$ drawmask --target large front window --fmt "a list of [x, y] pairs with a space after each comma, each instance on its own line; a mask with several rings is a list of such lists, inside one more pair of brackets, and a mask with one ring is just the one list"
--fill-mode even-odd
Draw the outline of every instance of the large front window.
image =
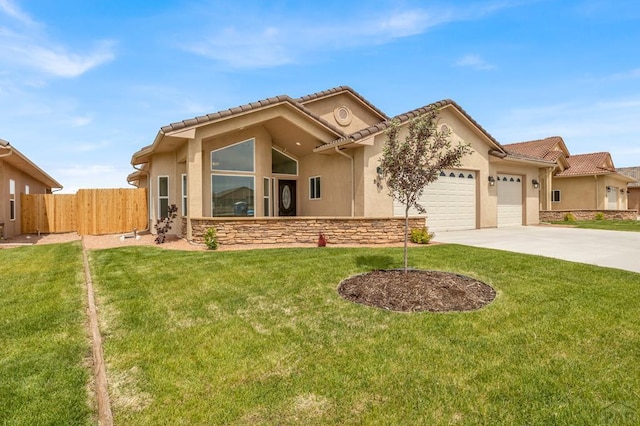
[[249, 139], [211, 152], [211, 171], [249, 172], [254, 172], [254, 149], [255, 143], [254, 139]]
[[211, 179], [211, 209], [213, 217], [226, 216], [254, 216], [255, 184], [255, 176], [243, 173], [253, 173], [255, 169], [255, 139], [249, 139], [211, 152], [211, 168], [213, 172]]
[[215, 174], [212, 177], [212, 216], [254, 216], [254, 176], [219, 175]]

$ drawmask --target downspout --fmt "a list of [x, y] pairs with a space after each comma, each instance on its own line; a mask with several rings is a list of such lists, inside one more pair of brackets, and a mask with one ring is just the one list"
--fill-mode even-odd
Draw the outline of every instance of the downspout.
[[350, 156], [339, 150], [339, 147], [334, 147], [335, 152], [349, 159], [351, 164], [351, 217], [354, 217], [355, 207], [355, 188], [354, 190], [355, 182], [355, 177], [354, 160], [352, 156]]

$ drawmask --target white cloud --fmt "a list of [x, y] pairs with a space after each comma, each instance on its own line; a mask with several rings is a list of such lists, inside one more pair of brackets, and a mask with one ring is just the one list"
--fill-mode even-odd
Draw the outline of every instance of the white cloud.
[[487, 62], [478, 55], [473, 54], [469, 54], [464, 56], [457, 61], [456, 61], [455, 65], [459, 67], [468, 67], [479, 70], [490, 70], [495, 69], [495, 66]]
[[31, 26], [36, 23], [25, 13], [18, 8], [12, 1], [8, 0], [0, 0], [0, 11], [23, 24]]
[[[221, 62], [233, 67], [242, 68], [262, 68], [273, 67], [299, 62], [302, 58], [330, 50], [340, 50], [360, 46], [385, 44], [396, 39], [422, 34], [432, 28], [454, 22], [476, 20], [516, 4], [512, 2], [492, 2], [473, 7], [430, 9], [418, 8], [395, 11], [383, 11], [367, 17], [366, 12], [359, 10], [353, 19], [345, 15], [340, 21], [330, 20], [323, 21], [320, 17], [314, 16], [314, 22], [308, 22], [295, 16], [281, 16], [271, 20], [265, 17], [266, 21], [283, 23], [278, 25], [265, 25], [261, 22], [249, 22], [245, 11], [227, 19], [224, 25], [211, 25], [215, 30], [209, 34], [207, 29], [197, 35], [197, 40], [181, 43], [180, 47], [186, 50]], [[485, 63], [485, 67], [491, 66]]]
[[[68, 47], [52, 41], [47, 37], [43, 27], [9, 0], [0, 0], [0, 13], [9, 18], [7, 26], [0, 28], [0, 55], [3, 59], [5, 66], [10, 65], [16, 75], [25, 69], [49, 76], [62, 77], [78, 77], [91, 69], [115, 59], [114, 42], [106, 41], [97, 43], [91, 51], [83, 53], [74, 52]], [[20, 74], [20, 81], [25, 77]]]

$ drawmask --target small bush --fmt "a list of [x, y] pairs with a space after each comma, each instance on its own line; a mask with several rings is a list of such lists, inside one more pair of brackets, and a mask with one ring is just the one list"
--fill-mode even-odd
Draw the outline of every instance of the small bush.
[[215, 250], [217, 249], [219, 244], [218, 241], [217, 233], [215, 228], [208, 228], [204, 235], [204, 237], [205, 245], [211, 250]]
[[568, 213], [564, 215], [564, 221], [567, 222], [574, 222], [576, 221], [576, 217], [571, 213]]
[[322, 232], [321, 234], [320, 232], [318, 242], [318, 247], [326, 247], [327, 241], [325, 236]]
[[595, 216], [595, 220], [604, 220], [604, 213], [600, 212], [597, 212]]
[[428, 232], [428, 227], [424, 227], [420, 228], [415, 228], [411, 229], [411, 241], [418, 244], [428, 244], [435, 235], [436, 234]]

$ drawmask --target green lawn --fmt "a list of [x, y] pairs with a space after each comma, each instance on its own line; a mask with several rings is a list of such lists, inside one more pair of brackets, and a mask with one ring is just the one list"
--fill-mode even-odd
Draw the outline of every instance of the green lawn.
[[556, 224], [562, 224], [569, 225], [580, 228], [597, 229], [609, 230], [626, 231], [640, 232], [640, 220], [591, 220], [587, 221], [567, 221], [553, 222]]
[[76, 243], [44, 246], [37, 246], [0, 250], [0, 425], [84, 425], [93, 423], [90, 398], [87, 388], [90, 375], [90, 347], [85, 326], [85, 311], [82, 269], [82, 254], [80, 245]]
[[91, 262], [98, 300], [115, 424], [140, 425], [175, 424], [559, 424], [639, 424], [640, 416], [640, 274], [512, 253], [450, 245], [410, 248], [410, 263], [416, 267], [452, 271], [475, 277], [493, 286], [499, 294], [494, 302], [481, 311], [450, 314], [401, 314], [353, 304], [340, 298], [335, 291], [342, 278], [376, 268], [400, 267], [402, 263], [402, 249], [281, 249], [239, 252], [177, 252], [148, 247], [132, 247], [91, 252]]

